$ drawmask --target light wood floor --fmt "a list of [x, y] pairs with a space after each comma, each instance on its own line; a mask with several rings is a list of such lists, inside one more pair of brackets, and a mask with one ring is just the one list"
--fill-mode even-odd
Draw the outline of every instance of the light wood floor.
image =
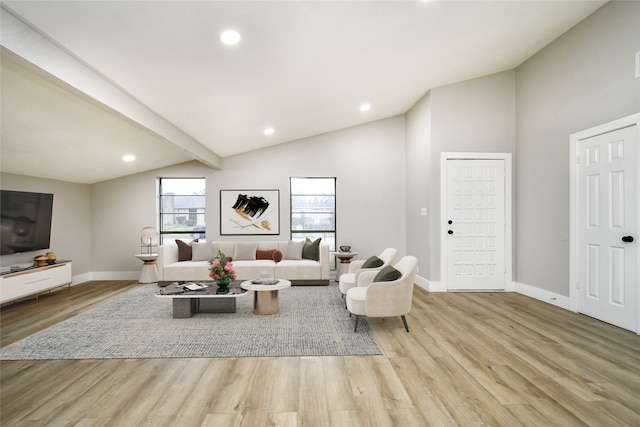
[[[384, 356], [130, 360], [4, 361], [0, 363], [0, 425], [5, 426], [275, 426], [640, 426], [640, 336], [514, 293], [429, 293], [416, 287], [413, 310], [407, 317], [411, 333], [405, 333], [400, 318], [367, 320]], [[91, 282], [33, 300], [1, 308], [1, 342], [3, 346], [89, 308], [136, 284], [129, 282]]]

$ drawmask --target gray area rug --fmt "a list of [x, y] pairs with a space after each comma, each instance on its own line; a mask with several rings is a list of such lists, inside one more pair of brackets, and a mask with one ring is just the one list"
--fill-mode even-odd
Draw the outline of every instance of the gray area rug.
[[237, 313], [199, 313], [188, 319], [172, 319], [172, 300], [156, 298], [154, 294], [159, 288], [155, 285], [144, 285], [87, 312], [80, 314], [24, 339], [0, 349], [0, 360], [25, 360], [151, 358], [205, 358], [228, 357], [368, 355], [382, 354], [367, 328], [366, 322], [360, 322], [357, 333], [353, 332], [354, 318], [349, 316], [337, 285], [332, 283], [328, 286], [295, 286], [280, 291], [280, 313], [273, 315], [253, 315], [253, 291], [237, 298]]

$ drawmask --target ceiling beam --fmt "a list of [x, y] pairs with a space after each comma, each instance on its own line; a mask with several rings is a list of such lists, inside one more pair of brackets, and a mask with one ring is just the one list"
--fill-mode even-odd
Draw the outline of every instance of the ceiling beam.
[[147, 107], [101, 74], [54, 42], [21, 20], [3, 5], [0, 9], [0, 44], [6, 49], [44, 72], [68, 85], [82, 94], [129, 119], [175, 145], [194, 159], [215, 169], [221, 169], [221, 157]]

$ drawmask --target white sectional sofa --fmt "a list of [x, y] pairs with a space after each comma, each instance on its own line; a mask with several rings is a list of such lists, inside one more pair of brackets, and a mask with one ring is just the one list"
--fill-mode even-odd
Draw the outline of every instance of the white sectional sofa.
[[[302, 247], [300, 242], [278, 241], [244, 242], [191, 242], [192, 255], [189, 260], [179, 261], [179, 248], [175, 242], [159, 246], [157, 264], [159, 281], [201, 280], [212, 280], [209, 276], [209, 262], [220, 250], [228, 257], [232, 258], [233, 266], [236, 271], [238, 280], [249, 280], [259, 278], [261, 274], [274, 278], [290, 280], [293, 285], [328, 285], [330, 280], [329, 273], [329, 246], [321, 241], [319, 247], [318, 260], [302, 258]], [[274, 259], [264, 259], [270, 251], [279, 251], [282, 257], [278, 262]], [[180, 255], [186, 259], [184, 249]]]

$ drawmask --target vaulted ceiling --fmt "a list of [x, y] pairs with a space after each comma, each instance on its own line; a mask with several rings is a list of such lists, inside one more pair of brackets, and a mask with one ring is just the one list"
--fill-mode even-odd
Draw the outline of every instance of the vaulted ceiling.
[[[416, 101], [433, 88], [514, 68], [603, 5], [607, 1], [413, 1], [2, 1], [1, 73], [1, 171], [80, 183], [92, 183], [195, 159], [216, 168], [229, 156], [405, 113]], [[220, 42], [220, 34], [232, 28], [242, 36], [239, 43], [230, 47]], [[124, 154], [135, 155], [135, 162], [122, 162]], [[362, 104], [370, 104], [368, 111], [359, 111]]]

